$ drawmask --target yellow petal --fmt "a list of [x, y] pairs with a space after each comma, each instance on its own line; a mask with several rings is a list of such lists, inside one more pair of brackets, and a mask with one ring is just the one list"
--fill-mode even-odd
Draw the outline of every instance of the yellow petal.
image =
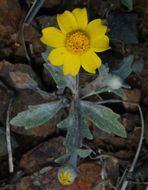
[[58, 14], [57, 17], [57, 21], [59, 26], [63, 33], [67, 33], [73, 30], [76, 30], [78, 27], [78, 25], [74, 16], [70, 11], [66, 11], [62, 14]]
[[94, 50], [92, 51], [98, 52], [102, 52], [106, 50], [110, 49], [109, 42], [109, 38], [105, 35], [101, 35], [103, 36], [98, 36], [98, 38], [94, 39], [91, 40], [91, 48]]
[[88, 24], [86, 28], [86, 31], [92, 40], [93, 39], [98, 38], [98, 36], [100, 36], [106, 33], [107, 29], [107, 26], [103, 25], [101, 21], [101, 19], [96, 19], [94, 20], [89, 23]]
[[51, 51], [51, 52], [48, 57], [48, 59], [51, 63], [53, 65], [58, 66], [63, 65], [63, 59], [66, 52], [64, 47], [60, 48], [57, 48]]
[[78, 27], [81, 29], [85, 29], [87, 25], [88, 21], [88, 18], [86, 8], [80, 9], [82, 8], [77, 8], [73, 10], [72, 13], [75, 17], [76, 20], [78, 24]]
[[80, 67], [80, 57], [78, 56], [67, 53], [65, 57], [64, 55], [64, 65], [63, 69], [64, 71], [64, 75], [68, 75], [69, 74], [75, 76], [78, 74]]
[[45, 44], [52, 47], [60, 47], [64, 46], [65, 35], [58, 29], [54, 27], [46, 27], [48, 28], [44, 28], [42, 31], [43, 36], [42, 36], [40, 40]]
[[95, 54], [97, 53], [94, 53], [90, 48], [90, 50], [85, 53], [85, 54], [81, 56], [81, 62], [82, 66], [84, 69], [85, 70], [90, 73], [94, 73], [92, 74], [96, 73], [96, 69], [100, 67], [102, 63], [101, 59]]

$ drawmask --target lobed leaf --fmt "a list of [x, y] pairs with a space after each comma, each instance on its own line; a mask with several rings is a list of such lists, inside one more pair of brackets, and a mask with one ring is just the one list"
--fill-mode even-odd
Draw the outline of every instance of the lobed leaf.
[[57, 85], [57, 88], [60, 89], [65, 89], [67, 87], [71, 89], [74, 94], [75, 92], [76, 88], [75, 90], [76, 82], [75, 77], [74, 77], [70, 75], [64, 76], [63, 71], [63, 67], [61, 66], [53, 66], [52, 63], [51, 65], [47, 59], [49, 54], [52, 50], [51, 48], [47, 48], [46, 52], [42, 53], [42, 56], [44, 60], [46, 63], [44, 65], [45, 68], [49, 71]]
[[70, 152], [72, 151], [76, 141], [77, 135], [76, 120], [74, 116], [75, 115], [70, 114], [68, 117], [57, 125], [58, 128], [67, 128], [67, 132], [65, 142], [64, 140], [64, 145], [65, 145], [69, 153]]
[[133, 0], [120, 0], [122, 4], [126, 6], [126, 8], [127, 6], [129, 10], [132, 10], [133, 8]]
[[127, 78], [131, 73], [133, 71], [132, 66], [134, 60], [134, 56], [132, 55], [127, 56], [129, 57], [124, 58], [117, 69], [113, 71], [113, 73], [121, 77], [123, 80]]
[[81, 101], [81, 104], [84, 116], [85, 117], [89, 119], [93, 122], [95, 126], [104, 131], [108, 133], [111, 133], [122, 137], [126, 137], [126, 132], [124, 126], [119, 122], [119, 118], [120, 116], [112, 111], [112, 110], [102, 105], [96, 105], [96, 103], [92, 103], [87, 101]]
[[78, 157], [84, 158], [89, 157], [87, 156], [91, 156], [89, 155], [93, 152], [92, 151], [91, 149], [76, 149], [76, 153], [80, 156]]
[[18, 127], [25, 127], [27, 129], [36, 127], [41, 125], [45, 123], [55, 115], [60, 109], [64, 107], [64, 103], [63, 105], [62, 101], [56, 101], [54, 102], [41, 104], [33, 106], [29, 106], [27, 110], [17, 114], [12, 120], [11, 118], [10, 124], [15, 126]]

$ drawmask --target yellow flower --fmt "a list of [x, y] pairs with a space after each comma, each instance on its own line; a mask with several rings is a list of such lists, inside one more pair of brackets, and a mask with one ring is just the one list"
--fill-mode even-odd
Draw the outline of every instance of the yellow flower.
[[63, 66], [64, 75], [70, 74], [74, 76], [78, 74], [78, 73], [82, 65], [83, 69], [90, 73], [95, 73], [96, 69], [100, 67], [102, 62], [100, 58], [96, 54], [95, 52], [102, 52], [110, 48], [109, 45], [109, 38], [105, 34], [107, 30], [107, 26], [103, 25], [100, 19], [96, 19], [88, 23], [88, 20], [86, 8], [81, 9], [76, 7], [72, 12], [66, 11], [62, 14], [57, 14], [57, 20], [60, 30], [54, 27], [47, 27], [42, 30], [42, 34], [41, 41], [45, 44], [54, 48], [49, 55], [48, 58], [52, 65], [57, 66]]
[[72, 166], [67, 166], [60, 168], [58, 172], [58, 176], [59, 182], [63, 185], [68, 185], [72, 184], [77, 176], [77, 174], [75, 170]]

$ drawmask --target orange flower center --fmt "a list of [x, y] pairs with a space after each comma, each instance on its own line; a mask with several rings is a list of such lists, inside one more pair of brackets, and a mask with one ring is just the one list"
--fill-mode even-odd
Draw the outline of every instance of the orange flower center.
[[65, 42], [65, 46], [68, 51], [73, 54], [77, 55], [81, 55], [85, 53], [90, 47], [90, 41], [88, 36], [85, 32], [78, 30], [74, 31], [73, 31], [67, 34]]

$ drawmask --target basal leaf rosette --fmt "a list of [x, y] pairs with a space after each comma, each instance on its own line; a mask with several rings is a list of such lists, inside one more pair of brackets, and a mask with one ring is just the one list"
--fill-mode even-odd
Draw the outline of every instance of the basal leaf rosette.
[[105, 35], [107, 30], [107, 26], [103, 25], [101, 19], [96, 19], [88, 23], [88, 18], [86, 8], [81, 9], [77, 8], [71, 12], [66, 10], [63, 14], [57, 14], [57, 21], [60, 29], [53, 27], [47, 27], [42, 30], [42, 34], [41, 41], [48, 46], [55, 48], [49, 53], [48, 58], [51, 64], [55, 66], [59, 66], [63, 65], [63, 71], [65, 76], [69, 74], [75, 76], [79, 73], [80, 67], [82, 66], [84, 70], [90, 73], [95, 73], [96, 69], [100, 67], [102, 63], [101, 59], [97, 56], [96, 52], [102, 52], [109, 49], [109, 38]]

